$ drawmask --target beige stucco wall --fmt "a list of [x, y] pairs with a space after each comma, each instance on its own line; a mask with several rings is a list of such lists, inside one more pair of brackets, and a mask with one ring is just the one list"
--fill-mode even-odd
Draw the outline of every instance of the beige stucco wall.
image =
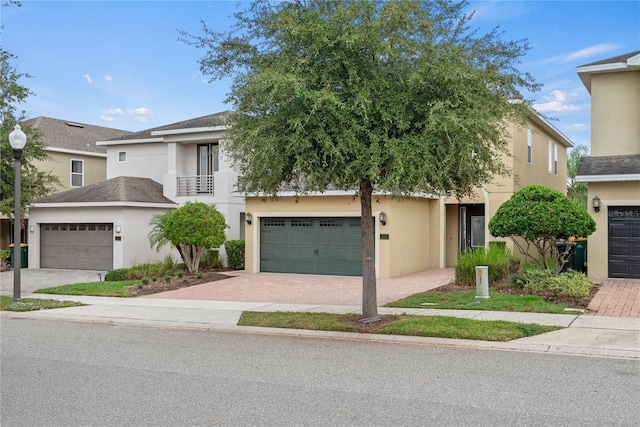
[[608, 206], [640, 206], [640, 181], [630, 181], [632, 182], [589, 183], [588, 190], [588, 200], [592, 200], [596, 195], [601, 199], [601, 207], [600, 211], [596, 213], [590, 205], [589, 212], [596, 223], [596, 232], [588, 237], [587, 259], [588, 267], [588, 275], [591, 280], [598, 282], [608, 277]]
[[599, 156], [636, 154], [640, 153], [640, 70], [614, 73], [596, 74], [591, 75], [592, 123], [591, 131], [592, 143], [591, 156]]
[[71, 185], [71, 160], [84, 160], [84, 186], [85, 186], [106, 180], [106, 157], [99, 157], [76, 154], [47, 151], [51, 159], [42, 161], [34, 161], [34, 165], [40, 170], [50, 172], [57, 176], [62, 184], [56, 188], [54, 192], [64, 191], [73, 188]]
[[[390, 197], [379, 197], [379, 203], [374, 201], [372, 208], [375, 219], [375, 244], [377, 277], [382, 278], [394, 277], [432, 267], [439, 267], [440, 245], [433, 243], [439, 234], [440, 220], [439, 216], [440, 204], [438, 200], [419, 198], [406, 198], [400, 201]], [[248, 197], [246, 201], [245, 212], [252, 213], [253, 219], [252, 225], [245, 225], [245, 270], [250, 273], [259, 272], [260, 265], [259, 258], [260, 243], [259, 238], [259, 226], [261, 217], [329, 216], [360, 217], [360, 203], [357, 197], [345, 196], [323, 196], [301, 197], [282, 197], [276, 200]], [[381, 210], [387, 214], [387, 224], [382, 226], [377, 219]], [[380, 234], [389, 234], [389, 240], [380, 240]]]

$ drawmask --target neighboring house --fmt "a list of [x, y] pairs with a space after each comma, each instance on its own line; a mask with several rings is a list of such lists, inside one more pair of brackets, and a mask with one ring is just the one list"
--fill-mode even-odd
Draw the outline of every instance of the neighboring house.
[[[488, 222], [499, 206], [521, 188], [530, 184], [539, 184], [566, 192], [566, 149], [572, 146], [571, 142], [544, 118], [534, 113], [525, 128], [511, 126], [510, 152], [512, 156], [502, 159], [515, 175], [509, 178], [501, 178], [477, 192], [476, 197], [459, 201], [426, 195], [405, 198], [401, 201], [389, 196], [374, 194], [373, 217], [375, 233], [375, 261], [377, 278], [395, 277], [428, 268], [441, 268], [453, 265], [459, 254], [471, 247], [485, 247], [490, 239], [487, 227]], [[276, 201], [255, 197], [247, 197], [245, 210], [251, 222], [247, 224], [245, 252], [247, 272], [279, 272], [344, 275], [361, 275], [360, 204], [352, 192], [328, 191], [321, 194], [297, 197], [293, 194], [282, 192]]]
[[[225, 216], [228, 226], [227, 239], [244, 238], [244, 198], [233, 195], [238, 176], [237, 169], [222, 155], [220, 145], [224, 141], [225, 129], [224, 123], [230, 112], [223, 112], [99, 141], [96, 146], [106, 149], [107, 165], [106, 171], [107, 181], [84, 189], [74, 189], [33, 204], [31, 208], [32, 242], [29, 249], [29, 266], [33, 268], [43, 267], [56, 268], [79, 268], [104, 270], [131, 266], [136, 263], [162, 259], [168, 252], [158, 253], [150, 247], [148, 236], [151, 218], [171, 207], [177, 207], [189, 201], [200, 201], [214, 206]], [[70, 260], [79, 251], [64, 243], [72, 234], [78, 236], [75, 241], [88, 240], [78, 231], [85, 224], [90, 224], [97, 242], [101, 233], [112, 236], [109, 242], [104, 238], [103, 248], [80, 263]], [[50, 257], [47, 251], [56, 245], [62, 252], [68, 248], [68, 257], [62, 256]], [[87, 243], [85, 254], [92, 250]], [[84, 227], [82, 231], [90, 231]]]
[[588, 183], [589, 210], [597, 224], [596, 232], [588, 238], [587, 260], [589, 278], [595, 281], [610, 278], [621, 278], [640, 279], [640, 50], [626, 54], [577, 67], [577, 72], [591, 96], [591, 156], [581, 158], [575, 181]]
[[[57, 192], [92, 184], [106, 180], [106, 147], [96, 146], [96, 141], [121, 136], [130, 132], [122, 130], [45, 117], [38, 117], [21, 122], [22, 124], [38, 129], [42, 132], [46, 143], [46, 152], [51, 159], [41, 161], [37, 160], [33, 162], [38, 169], [49, 172], [58, 177], [60, 184], [53, 192]], [[7, 248], [12, 239], [11, 222], [3, 217], [0, 221], [0, 248]], [[28, 242], [29, 234], [24, 228], [22, 242]]]

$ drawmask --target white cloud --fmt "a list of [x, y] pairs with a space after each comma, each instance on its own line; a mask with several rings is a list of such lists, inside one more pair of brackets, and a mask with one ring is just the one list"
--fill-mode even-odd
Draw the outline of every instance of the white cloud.
[[615, 44], [609, 43], [604, 43], [585, 48], [571, 53], [566, 55], [562, 60], [562, 62], [568, 62], [580, 59], [583, 59], [601, 55], [615, 50], [621, 46]]
[[109, 75], [105, 75], [104, 78], [104, 79], [109, 82], [113, 81], [113, 77]]
[[564, 63], [580, 60], [584, 60], [591, 57], [600, 56], [617, 49], [621, 46], [611, 43], [604, 43], [596, 45], [590, 46], [573, 52], [556, 55], [543, 60], [538, 63], [540, 65], [559, 62]]
[[569, 103], [568, 102], [570, 94], [566, 92], [558, 90], [553, 90], [550, 94], [543, 97], [546, 102], [538, 103], [534, 103], [533, 106], [537, 111], [542, 113], [547, 112], [561, 112], [576, 111], [580, 110], [580, 107]]
[[127, 115], [133, 118], [136, 122], [140, 123], [144, 123], [148, 121], [148, 118], [154, 115], [153, 111], [147, 108], [141, 107], [133, 109], [127, 110]]
[[587, 123], [574, 123], [572, 124], [567, 126], [566, 129], [570, 131], [582, 130], [586, 130], [590, 129], [590, 125]]
[[123, 110], [119, 108], [115, 108], [117, 109], [106, 109], [102, 110], [102, 114], [109, 115], [120, 115], [124, 114]]
[[91, 82], [93, 81], [88, 73], [87, 73], [83, 75], [83, 77], [86, 81], [89, 84], [93, 83]]
[[105, 122], [112, 122], [116, 119], [115, 118], [111, 116], [107, 116], [103, 115], [99, 117], [101, 118], [100, 119]]

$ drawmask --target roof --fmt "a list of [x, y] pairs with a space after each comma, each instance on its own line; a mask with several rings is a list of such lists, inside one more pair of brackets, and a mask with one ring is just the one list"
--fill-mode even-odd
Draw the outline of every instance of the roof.
[[131, 132], [123, 130], [92, 125], [41, 116], [24, 121], [24, 124], [38, 129], [42, 131], [48, 148], [54, 148], [66, 150], [81, 151], [92, 153], [106, 153], [106, 148], [96, 145], [97, 141], [103, 140], [130, 134]]
[[106, 138], [100, 141], [125, 141], [153, 138], [155, 132], [180, 130], [198, 128], [204, 128], [222, 125], [224, 124], [231, 113], [231, 110], [225, 111], [183, 121], [145, 130], [118, 136], [108, 139]]
[[591, 91], [591, 76], [594, 74], [631, 71], [640, 71], [640, 50], [632, 52], [597, 61], [577, 67], [577, 72], [589, 92]]
[[163, 204], [176, 204], [165, 197], [164, 198], [162, 185], [148, 178], [130, 177], [121, 176], [90, 185], [54, 194], [33, 202], [37, 204], [44, 203], [48, 204], [61, 203], [108, 203], [117, 202]]
[[617, 181], [640, 180], [640, 154], [634, 155], [608, 156], [588, 157], [584, 157], [580, 159], [577, 171], [576, 181], [581, 182], [610, 181]]

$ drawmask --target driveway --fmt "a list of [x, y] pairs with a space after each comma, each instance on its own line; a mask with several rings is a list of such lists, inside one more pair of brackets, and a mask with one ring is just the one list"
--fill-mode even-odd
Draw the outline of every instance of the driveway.
[[[233, 278], [147, 296], [143, 298], [158, 299], [178, 299], [290, 304], [349, 305], [362, 305], [362, 277], [304, 275], [296, 274], [266, 273], [245, 274], [241, 272], [232, 272]], [[378, 279], [377, 284], [377, 296], [378, 306], [410, 295], [439, 287], [448, 283], [455, 277], [453, 268], [445, 269], [430, 269], [390, 279]]]
[[[21, 296], [31, 293], [38, 289], [75, 283], [94, 282], [99, 280], [99, 273], [104, 279], [105, 271], [83, 270], [51, 269], [36, 269], [22, 268], [20, 270]], [[13, 287], [14, 271], [0, 272], [0, 295], [13, 296]]]

